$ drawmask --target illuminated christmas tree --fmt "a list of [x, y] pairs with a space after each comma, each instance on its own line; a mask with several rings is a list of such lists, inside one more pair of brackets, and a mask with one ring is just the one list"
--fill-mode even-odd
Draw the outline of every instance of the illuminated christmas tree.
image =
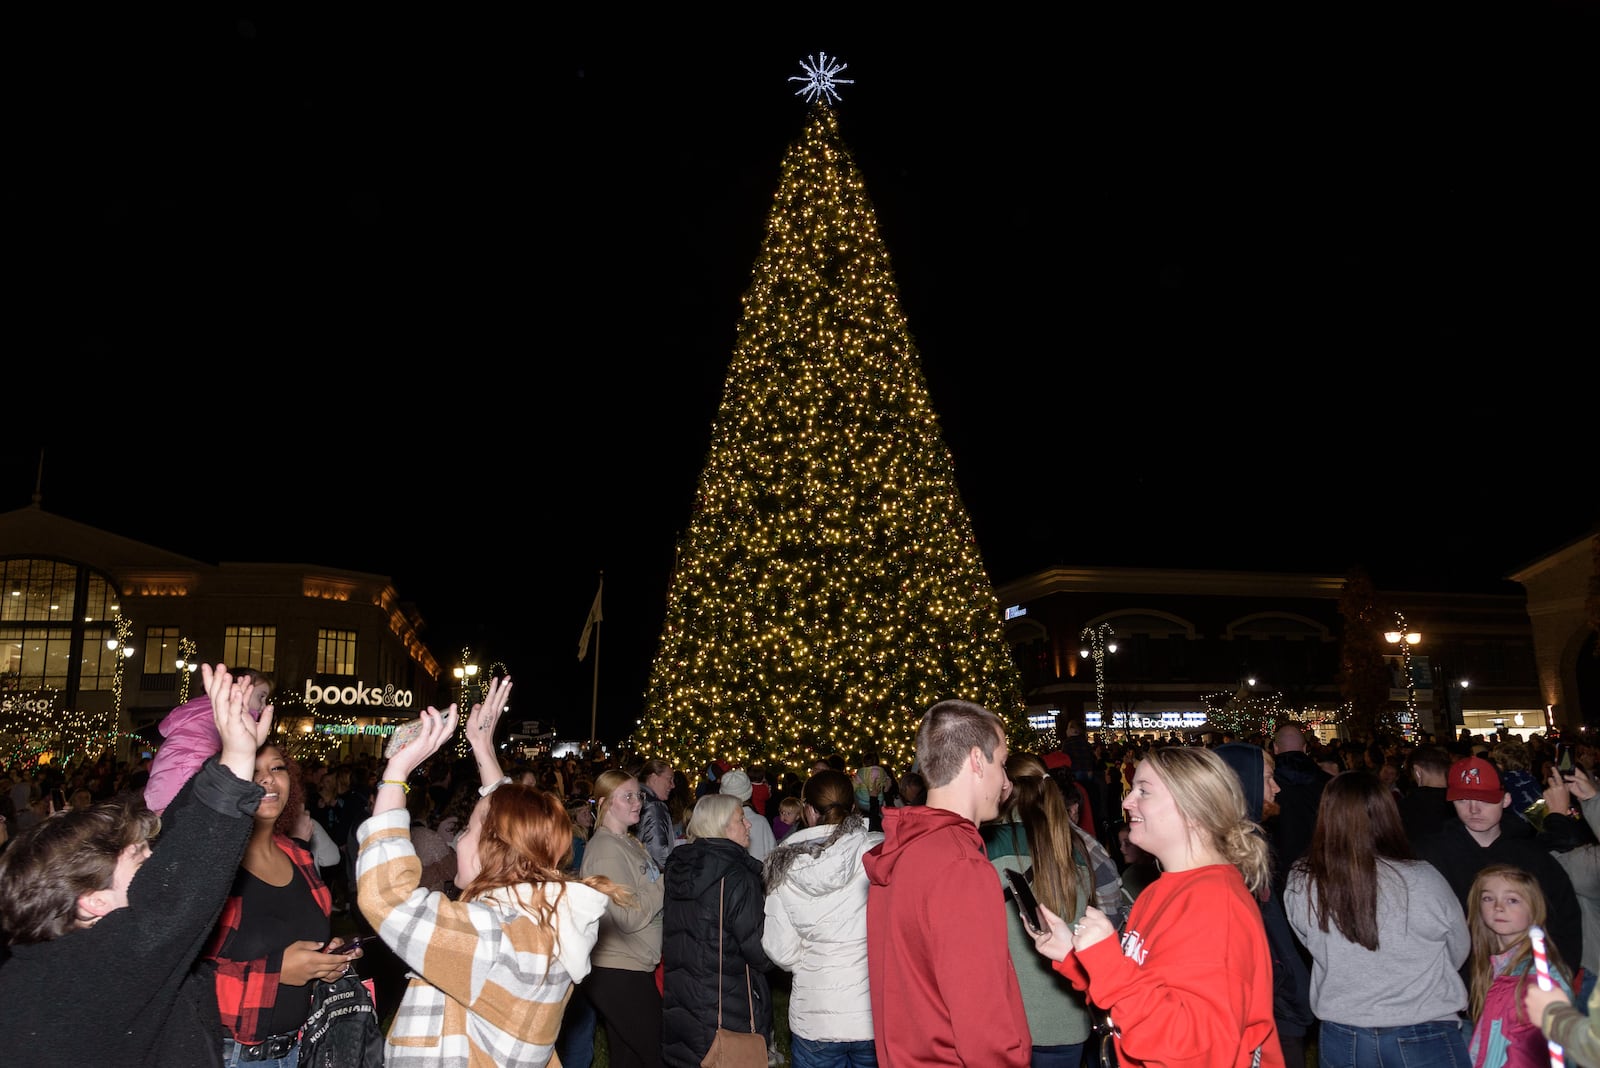
[[1000, 612], [956, 479], [864, 183], [839, 134], [836, 114], [823, 99], [812, 108], [802, 138], [790, 147], [748, 291], [708, 455], [670, 584], [664, 629], [648, 682], [645, 716], [631, 742], [645, 755], [661, 755], [691, 771], [713, 758], [774, 761], [804, 773], [817, 755], [838, 752], [852, 765], [864, 750], [898, 771], [911, 767], [920, 715], [937, 700], [960, 696], [1000, 713], [1015, 743], [1027, 731], [1018, 673], [1003, 638]]

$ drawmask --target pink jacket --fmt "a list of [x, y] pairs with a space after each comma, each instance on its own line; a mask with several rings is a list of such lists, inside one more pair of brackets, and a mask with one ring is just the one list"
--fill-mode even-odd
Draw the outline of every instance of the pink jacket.
[[208, 757], [221, 751], [221, 739], [215, 725], [212, 706], [208, 696], [202, 695], [174, 708], [161, 722], [159, 728], [164, 740], [153, 759], [144, 792], [145, 802], [150, 809], [159, 813], [169, 804], [183, 785], [193, 776]]
[[[1502, 973], [1494, 977], [1486, 994], [1483, 1009], [1475, 1024], [1469, 1043], [1469, 1050], [1474, 1068], [1547, 1068], [1550, 1062], [1546, 1039], [1539, 1025], [1526, 1019], [1522, 1003], [1526, 984], [1537, 984], [1526, 961], [1515, 973]], [[1570, 998], [1572, 993], [1568, 982], [1552, 967], [1552, 978]]]

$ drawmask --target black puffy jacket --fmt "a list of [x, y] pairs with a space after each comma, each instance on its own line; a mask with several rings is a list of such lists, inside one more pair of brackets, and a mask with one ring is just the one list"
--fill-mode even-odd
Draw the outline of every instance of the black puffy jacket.
[[[771, 1001], [766, 971], [771, 965], [761, 946], [764, 923], [764, 899], [760, 866], [737, 841], [720, 838], [703, 838], [674, 848], [666, 862], [663, 926], [664, 988], [662, 1058], [667, 1065], [698, 1068], [710, 1047], [718, 1022], [718, 986], [720, 982], [722, 1025], [733, 1030], [751, 1031], [751, 1003], [755, 1030], [770, 1038], [772, 1027]], [[721, 906], [721, 963], [718, 958], [719, 886], [723, 894]]]

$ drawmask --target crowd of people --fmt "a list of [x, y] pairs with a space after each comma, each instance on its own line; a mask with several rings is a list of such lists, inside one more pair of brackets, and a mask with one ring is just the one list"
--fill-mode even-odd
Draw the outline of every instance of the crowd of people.
[[[8, 1000], [0, 1042], [10, 1064], [148, 1063], [296, 1068], [315, 987], [345, 975], [369, 952], [333, 933], [340, 911], [404, 967], [382, 1038], [386, 1065], [591, 1065], [601, 1028], [612, 1066], [699, 1068], [720, 1029], [750, 1036], [772, 1066], [964, 1065], [1078, 1068], [1108, 1045], [1124, 1065], [1291, 1067], [1433, 1065], [1503, 1068], [1549, 1064], [1553, 1042], [1571, 1065], [1600, 1065], [1600, 1036], [1592, 1026], [1600, 915], [1600, 751], [1536, 736], [1328, 744], [1293, 722], [1256, 737], [1099, 738], [1064, 722], [1057, 743], [1023, 748], [991, 711], [963, 700], [940, 701], [923, 714], [911, 768], [892, 768], [876, 753], [822, 754], [806, 769], [721, 759], [687, 770], [655, 755], [502, 765], [494, 734], [513, 682], [495, 678], [472, 710], [431, 709], [379, 759], [301, 763], [271, 730], [271, 677], [204, 664], [204, 693], [166, 717], [172, 740], [147, 761], [48, 768], [0, 782], [0, 996]], [[772, 996], [780, 978], [789, 995], [783, 1019]], [[449, 753], [459, 732], [472, 756]]]

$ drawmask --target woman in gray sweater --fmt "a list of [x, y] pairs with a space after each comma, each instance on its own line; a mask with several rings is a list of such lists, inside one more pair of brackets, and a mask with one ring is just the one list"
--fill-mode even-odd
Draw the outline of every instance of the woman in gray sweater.
[[1459, 971], [1470, 950], [1470, 937], [1458, 898], [1444, 877], [1429, 863], [1413, 859], [1392, 792], [1367, 770], [1353, 770], [1338, 775], [1325, 786], [1308, 853], [1291, 868], [1284, 897], [1289, 922], [1312, 956], [1311, 1006], [1321, 1023], [1318, 1044], [1321, 1063], [1364, 1067], [1385, 1064], [1469, 1067], [1470, 1063], [1458, 1016], [1467, 1006], [1467, 992]]

